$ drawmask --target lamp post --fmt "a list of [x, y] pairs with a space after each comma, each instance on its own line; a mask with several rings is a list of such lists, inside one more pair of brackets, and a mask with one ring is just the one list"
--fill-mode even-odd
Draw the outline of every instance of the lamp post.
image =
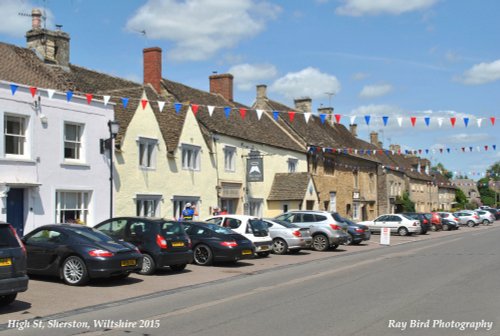
[[119, 122], [117, 121], [113, 121], [109, 120], [108, 123], [109, 132], [110, 136], [108, 140], [110, 160], [110, 178], [109, 176], [110, 184], [110, 218], [114, 217], [113, 216], [113, 172], [114, 164], [113, 160], [114, 148], [114, 140], [119, 130]]

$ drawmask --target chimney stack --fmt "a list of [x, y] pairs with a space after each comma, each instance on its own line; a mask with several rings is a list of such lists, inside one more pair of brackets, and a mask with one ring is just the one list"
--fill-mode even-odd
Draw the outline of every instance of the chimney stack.
[[294, 99], [295, 109], [298, 111], [305, 113], [311, 113], [312, 111], [312, 99], [307, 97], [305, 98]]
[[219, 94], [229, 101], [233, 102], [233, 75], [229, 74], [214, 74], [209, 77], [210, 85], [210, 92], [215, 94]]
[[32, 30], [40, 29], [41, 27], [41, 19], [42, 13], [40, 9], [38, 9], [34, 8], [33, 10], [32, 8], [32, 15], [31, 13], [32, 19]]
[[378, 133], [376, 132], [371, 132], [370, 135], [370, 143], [373, 145], [378, 147], [379, 146]]
[[334, 117], [333, 112], [334, 114], [334, 108], [332, 107], [321, 107], [319, 108], [318, 109], [318, 113], [319, 115], [324, 114], [326, 115], [326, 120], [328, 120], [333, 126], [334, 122]]
[[151, 84], [157, 93], [160, 94], [161, 90], [162, 66], [162, 49], [158, 47], [152, 47], [143, 49], [143, 70], [144, 84]]
[[355, 137], [357, 137], [357, 124], [351, 124], [349, 125], [351, 134]]
[[389, 148], [391, 151], [395, 151], [396, 153], [400, 151], [401, 149], [400, 145], [391, 144], [390, 146], [389, 144]]

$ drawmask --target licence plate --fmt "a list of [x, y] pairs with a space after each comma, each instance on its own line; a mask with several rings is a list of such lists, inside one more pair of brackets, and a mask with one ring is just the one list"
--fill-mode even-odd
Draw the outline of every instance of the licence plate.
[[122, 267], [129, 266], [135, 266], [136, 264], [136, 260], [134, 259], [130, 260], [123, 260], [121, 261], [121, 265]]
[[261, 247], [260, 245], [260, 250], [269, 250], [270, 248], [270, 247], [266, 245], [262, 245]]
[[173, 242], [172, 245], [174, 247], [183, 247], [185, 246], [184, 242]]
[[252, 251], [250, 250], [243, 250], [242, 253], [242, 255], [251, 255], [252, 253]]
[[0, 258], [0, 267], [3, 266], [10, 266], [12, 265], [12, 261], [11, 258]]

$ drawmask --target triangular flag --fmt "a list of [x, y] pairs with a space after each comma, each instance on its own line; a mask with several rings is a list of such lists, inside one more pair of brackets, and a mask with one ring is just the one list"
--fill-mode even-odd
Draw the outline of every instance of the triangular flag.
[[388, 116], [384, 116], [382, 117], [384, 126], [387, 126], [388, 121], [389, 117]]
[[163, 101], [158, 101], [159, 112], [162, 112], [163, 108], [164, 108], [165, 102]]
[[430, 117], [425, 117], [424, 119], [426, 126], [429, 126], [430, 124]]
[[107, 104], [108, 104], [111, 97], [112, 96], [106, 95], [103, 96], [104, 102], [105, 107]]
[[182, 107], [182, 104], [180, 103], [174, 103], [175, 110], [177, 114], [179, 113]]
[[414, 127], [416, 122], [416, 117], [412, 117], [410, 118], [412, 126]]
[[490, 120], [493, 127], [495, 124], [495, 122], [496, 118], [494, 117], [490, 117]]
[[226, 107], [228, 106], [224, 107], [224, 111], [226, 118], [229, 118], [231, 110], [231, 107]]
[[259, 120], [260, 120], [264, 111], [265, 110], [259, 109], [256, 110], [256, 111], [258, 119]]
[[123, 98], [121, 98], [124, 109], [125, 107], [126, 109], [128, 104], [129, 98], [121, 97]]
[[354, 125], [355, 123], [356, 116], [351, 116], [350, 119], [350, 125]]
[[451, 148], [446, 148], [446, 149], [449, 154], [451, 150], [449, 149]]
[[365, 118], [364, 116], [366, 124], [369, 125], [370, 124], [370, 120], [371, 116], [369, 115], [365, 115]]
[[240, 115], [242, 119], [245, 119], [246, 114], [247, 110], [244, 108], [240, 108], [239, 111]]
[[208, 112], [210, 117], [212, 116], [215, 108], [214, 106], [207, 106]]
[[71, 102], [69, 101], [71, 100], [73, 95], [73, 91], [70, 90], [66, 92], [66, 93], [67, 102]]
[[295, 113], [297, 112], [293, 111], [288, 111], [288, 115], [291, 122], [293, 122], [295, 117]]
[[273, 111], [273, 118], [276, 120], [278, 120], [279, 114], [279, 112], [277, 111]]
[[311, 113], [310, 112], [306, 112], [305, 114], [304, 112], [304, 117], [307, 124], [311, 116]]
[[469, 147], [469, 151], [472, 152], [473, 151], [473, 147]]
[[484, 147], [487, 152], [488, 149], [488, 145], [485, 145]]
[[469, 118], [468, 117], [464, 117], [463, 121], [464, 120], [465, 127], [468, 127], [469, 122]]
[[192, 110], [194, 115], [196, 116], [196, 115], [198, 111], [199, 105], [197, 104], [191, 104], [191, 110]]
[[147, 105], [148, 101], [149, 100], [143, 99], [141, 99], [141, 103], [143, 110], [144, 110]]
[[456, 117], [451, 117], [450, 120], [452, 127], [454, 127], [456, 122]]
[[326, 117], [328, 115], [324, 114], [320, 114], [320, 119], [323, 124], [325, 123]]
[[336, 114], [334, 115], [336, 122], [336, 123], [340, 123], [341, 115], [340, 114]]
[[403, 119], [402, 117], [398, 117], [397, 120], [399, 127], [402, 127], [402, 123]]
[[55, 90], [53, 89], [47, 89], [47, 92], [49, 99], [53, 99], [53, 95], [55, 94]]
[[439, 118], [437, 119], [438, 121], [438, 125], [441, 129], [443, 122], [443, 118]]
[[492, 145], [493, 150], [496, 150], [496, 145]]
[[33, 97], [36, 95], [37, 89], [36, 87], [31, 87], [29, 88], [32, 96]]
[[478, 118], [477, 120], [477, 124], [478, 128], [481, 128], [482, 121], [483, 119], [482, 118]]
[[90, 104], [93, 98], [93, 95], [91, 94], [85, 94], [86, 98], [88, 104]]
[[16, 95], [15, 94], [18, 88], [18, 85], [12, 84], [10, 84], [12, 95]]

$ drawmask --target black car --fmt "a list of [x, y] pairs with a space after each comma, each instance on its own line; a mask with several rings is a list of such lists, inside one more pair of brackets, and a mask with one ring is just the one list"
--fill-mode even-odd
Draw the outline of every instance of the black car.
[[443, 231], [456, 230], [460, 229], [459, 228], [459, 223], [445, 218], [442, 218], [441, 221], [442, 221]]
[[143, 267], [139, 272], [140, 274], [149, 275], [153, 274], [157, 269], [169, 267], [175, 271], [181, 271], [185, 269], [186, 265], [193, 261], [193, 253], [191, 247], [191, 241], [189, 237], [185, 232], [181, 222], [156, 218], [142, 217], [115, 217], [107, 220], [95, 226], [96, 229], [116, 239], [125, 241], [134, 244], [140, 250], [144, 257]]
[[52, 224], [39, 227], [22, 238], [27, 252], [27, 270], [28, 274], [52, 275], [61, 277], [67, 285], [80, 286], [86, 284], [91, 278], [126, 277], [132, 272], [140, 270], [142, 266], [142, 255], [134, 246], [128, 243], [117, 241], [106, 235], [89, 227], [76, 224]]
[[253, 258], [255, 250], [254, 246], [250, 240], [226, 227], [222, 227], [218, 225], [206, 222], [183, 222], [186, 232], [191, 239], [193, 246], [194, 262], [199, 265], [210, 265], [215, 261], [237, 261], [243, 259], [248, 259]]
[[26, 252], [24, 247], [17, 234], [15, 229], [9, 224], [1, 222], [0, 225], [0, 306], [9, 304], [15, 300], [18, 292], [23, 292], [27, 290], [29, 280], [26, 271]]
[[339, 214], [335, 212], [336, 213], [332, 213], [335, 220], [337, 221], [346, 223], [348, 226], [348, 239], [345, 245], [355, 245], [359, 244], [363, 241], [370, 240], [371, 236], [371, 232], [368, 226], [361, 224], [356, 223], [349, 219], [343, 217]]
[[409, 212], [405, 212], [400, 214], [405, 215], [413, 219], [418, 220], [419, 220], [421, 229], [420, 230], [420, 234], [426, 234], [431, 228], [431, 221], [426, 217], [424, 213]]

